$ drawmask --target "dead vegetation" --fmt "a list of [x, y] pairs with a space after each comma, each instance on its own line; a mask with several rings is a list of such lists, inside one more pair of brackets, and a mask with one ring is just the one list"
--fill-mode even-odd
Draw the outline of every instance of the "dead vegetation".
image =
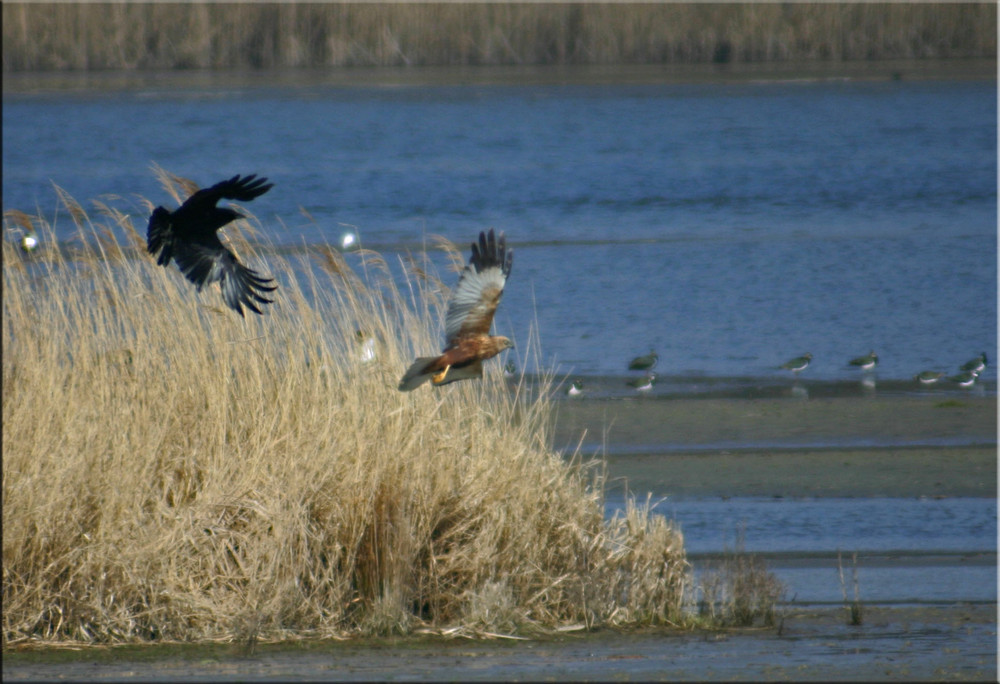
[[217, 69], [377, 66], [590, 64], [594, 65], [965, 58], [996, 58], [996, 3], [284, 3], [3, 3], [3, 71], [58, 70]]
[[[481, 382], [456, 383], [437, 391], [397, 392], [398, 376], [416, 351], [436, 347], [446, 296], [429, 259], [413, 256], [427, 277], [367, 251], [345, 255], [326, 247], [283, 258], [251, 238], [267, 233], [252, 217], [226, 233], [242, 260], [273, 273], [281, 285], [267, 315], [241, 318], [221, 308], [214, 287], [198, 295], [175, 268], [161, 269], [143, 251], [145, 224], [110, 198], [94, 203], [96, 217], [60, 190], [59, 220], [73, 222], [76, 237], [56, 247], [54, 227], [42, 217], [13, 212], [5, 216], [3, 251], [3, 643], [114, 643], [153, 640], [235, 640], [251, 647], [260, 640], [426, 631], [480, 636], [583, 627], [678, 623], [690, 577], [681, 534], [667, 520], [636, 504], [610, 522], [603, 517], [603, 473], [598, 466], [550, 451], [548, 392], [534, 393], [505, 381], [498, 361]], [[26, 224], [37, 230], [44, 246], [25, 256], [16, 242]], [[366, 361], [358, 350], [358, 329], [376, 338], [376, 357]], [[176, 196], [178, 180], [161, 171], [161, 182]]]

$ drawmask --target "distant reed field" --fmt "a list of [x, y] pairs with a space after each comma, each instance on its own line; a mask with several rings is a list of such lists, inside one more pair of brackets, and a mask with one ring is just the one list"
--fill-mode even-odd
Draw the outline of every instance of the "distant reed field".
[[454, 65], [686, 63], [996, 57], [996, 3], [519, 3], [367, 3], [317, 4], [291, 3], [164, 3], [66, 4], [3, 3], [3, 71], [47, 70], [172, 69]]
[[[240, 317], [224, 306], [215, 285], [198, 294], [173, 266], [161, 269], [144, 251], [145, 218], [153, 204], [140, 199], [138, 212], [127, 216], [113, 199], [94, 202], [90, 211], [59, 190], [58, 219], [75, 224], [78, 236], [60, 250], [53, 246], [53, 225], [18, 211], [5, 213], [3, 248], [3, 642], [7, 646], [29, 642], [110, 643], [151, 640], [255, 640], [386, 633], [507, 634], [572, 627], [680, 622], [690, 577], [680, 531], [645, 507], [630, 505], [626, 514], [605, 521], [601, 468], [551, 452], [548, 428], [553, 408], [548, 399], [502, 377], [502, 360], [490, 363], [485, 379], [406, 393], [396, 391], [398, 379], [415, 354], [439, 350], [442, 313], [457, 273], [438, 274], [419, 253], [407, 264], [388, 264], [376, 253], [360, 253], [361, 272], [332, 247], [287, 257], [258, 253], [248, 236], [265, 232], [255, 218], [233, 224], [224, 233], [244, 263], [281, 283], [265, 316]], [[37, 230], [43, 247], [23, 255], [16, 239], [28, 229]], [[367, 361], [358, 343], [357, 330], [376, 338], [375, 358]], [[165, 187], [179, 200], [181, 181], [160, 172]], [[442, 243], [457, 266], [469, 257]], [[129, 236], [124, 244], [112, 236], [110, 225]]]

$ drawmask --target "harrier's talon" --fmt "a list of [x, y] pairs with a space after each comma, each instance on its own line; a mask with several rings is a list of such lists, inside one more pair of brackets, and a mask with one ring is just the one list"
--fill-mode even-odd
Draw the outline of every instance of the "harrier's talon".
[[439, 384], [444, 381], [446, 375], [451, 366], [447, 365], [441, 372], [432, 376], [432, 382], [435, 384]]

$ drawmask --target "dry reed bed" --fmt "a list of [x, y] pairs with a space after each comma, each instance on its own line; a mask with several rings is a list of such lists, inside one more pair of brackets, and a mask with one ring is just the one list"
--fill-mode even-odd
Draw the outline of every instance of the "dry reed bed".
[[[52, 247], [25, 258], [10, 238], [32, 224], [50, 246], [54, 229], [38, 217], [6, 212], [3, 263], [3, 644], [161, 640], [272, 639], [421, 631], [455, 634], [523, 633], [560, 627], [672, 622], [680, 619], [689, 573], [680, 532], [642, 505], [611, 522], [603, 520], [601, 469], [551, 453], [547, 428], [552, 408], [544, 393], [534, 397], [504, 381], [495, 361], [483, 381], [458, 383], [437, 390], [399, 393], [394, 386], [413, 353], [436, 349], [447, 291], [420, 256], [410, 262], [401, 290], [379, 254], [363, 254], [364, 272], [356, 272], [335, 249], [320, 248], [299, 259], [257, 255], [243, 233], [261, 230], [255, 218], [226, 230], [243, 261], [279, 279], [277, 301], [264, 316], [241, 319], [223, 306], [215, 285], [198, 296], [175, 268], [161, 269], [143, 251], [145, 222], [99, 201], [95, 220], [73, 199], [58, 191], [66, 210], [57, 221], [74, 221], [79, 235], [71, 259]], [[359, 328], [377, 337], [376, 360], [361, 361], [354, 332]], [[112, 224], [129, 236], [124, 245], [113, 238]], [[162, 175], [165, 184], [178, 198], [177, 180]]]
[[398, 65], [556, 64], [620, 64], [727, 61], [731, 62], [996, 57], [996, 3], [565, 3], [355, 3], [319, 4], [290, 2], [277, 4], [155, 3], [76, 4], [3, 3], [3, 71], [207, 68], [248, 68]]

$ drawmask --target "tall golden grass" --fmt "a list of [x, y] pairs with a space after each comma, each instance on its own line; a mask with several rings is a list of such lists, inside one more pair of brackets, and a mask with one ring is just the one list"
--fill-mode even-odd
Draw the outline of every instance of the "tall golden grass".
[[617, 64], [730, 61], [734, 62], [996, 57], [997, 13], [996, 3], [440, 3], [320, 3], [218, 3], [3, 3], [3, 71], [210, 68], [247, 68], [410, 65]]
[[[131, 217], [110, 200], [94, 202], [91, 212], [60, 190], [59, 221], [72, 222], [78, 238], [55, 249], [54, 227], [39, 216], [7, 211], [3, 247], [3, 644], [164, 640], [247, 640], [415, 632], [482, 635], [582, 626], [677, 622], [689, 578], [681, 533], [647, 506], [630, 505], [625, 515], [604, 520], [601, 468], [553, 453], [548, 432], [553, 408], [546, 395], [508, 385], [495, 362], [483, 380], [404, 394], [395, 388], [411, 356], [436, 349], [452, 272], [439, 277], [420, 254], [407, 263], [403, 279], [376, 253], [362, 253], [364, 267], [351, 268], [341, 253], [323, 246], [296, 256], [263, 255], [245, 235], [264, 232], [256, 218], [234, 223], [226, 232], [243, 261], [280, 280], [277, 300], [264, 315], [241, 318], [223, 306], [217, 288], [198, 294], [175, 268], [160, 269], [144, 251], [145, 199]], [[25, 257], [10, 237], [26, 229], [38, 230], [47, 248]], [[377, 357], [362, 361], [355, 336], [359, 328], [378, 339]], [[184, 195], [181, 180], [160, 172], [161, 180], [176, 199]]]

